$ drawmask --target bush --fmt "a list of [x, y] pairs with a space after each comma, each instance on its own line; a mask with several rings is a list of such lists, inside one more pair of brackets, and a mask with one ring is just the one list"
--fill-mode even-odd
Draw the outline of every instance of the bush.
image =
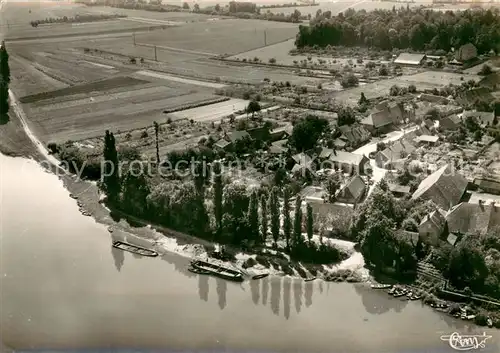
[[373, 69], [377, 66], [376, 65], [375, 63], [370, 61], [371, 62], [366, 63], [365, 67], [368, 69]]
[[486, 64], [484, 64], [479, 72], [479, 75], [488, 75], [492, 73], [493, 72], [490, 66]]
[[270, 58], [269, 61], [269, 63], [274, 64], [276, 63], [276, 59], [274, 58]]
[[148, 134], [146, 130], [144, 130], [141, 134], [141, 136], [139, 137], [143, 138], [147, 138], [148, 136]]
[[348, 74], [342, 78], [341, 83], [342, 87], [345, 88], [354, 87], [358, 85], [359, 81], [357, 77], [354, 74], [350, 73]]
[[384, 65], [382, 65], [379, 69], [379, 75], [382, 76], [388, 76], [389, 73], [387, 67]]
[[47, 146], [48, 149], [50, 153], [54, 154], [58, 152], [59, 151], [59, 147], [58, 146], [55, 142], [49, 142]]
[[408, 92], [411, 93], [416, 93], [417, 91], [416, 86], [412, 84], [408, 86]]

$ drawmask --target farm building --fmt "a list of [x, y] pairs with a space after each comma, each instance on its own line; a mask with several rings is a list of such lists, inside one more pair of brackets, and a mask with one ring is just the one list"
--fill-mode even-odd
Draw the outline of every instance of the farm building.
[[465, 111], [462, 115], [463, 119], [470, 117], [474, 118], [477, 122], [478, 123], [485, 126], [492, 126], [494, 125], [495, 113], [493, 112], [481, 112], [469, 111]]
[[358, 203], [363, 197], [365, 193], [366, 187], [365, 183], [362, 178], [358, 174], [348, 181], [348, 183], [341, 189], [336, 197], [336, 199], [338, 202], [354, 204]]
[[480, 80], [479, 84], [481, 86], [489, 88], [493, 90], [497, 89], [497, 87], [500, 87], [500, 71], [496, 72], [486, 76]]
[[377, 105], [374, 111], [367, 117], [361, 120], [361, 124], [366, 127], [369, 131], [374, 132], [383, 132], [387, 131], [395, 124], [402, 123], [407, 119], [411, 118], [412, 114], [401, 104], [396, 102], [391, 102], [383, 101]]
[[431, 94], [421, 93], [418, 98], [422, 101], [424, 101], [439, 104], [448, 104], [449, 102], [449, 100], [445, 97], [440, 96]]
[[230, 132], [225, 134], [225, 138], [226, 140], [232, 142], [230, 143], [234, 143], [237, 141], [247, 138], [251, 138], [250, 134], [246, 131], [232, 131]]
[[293, 127], [292, 125], [284, 125], [286, 126], [279, 127], [274, 129], [270, 131], [270, 139], [274, 141], [281, 140], [287, 138], [292, 135]]
[[365, 170], [370, 167], [369, 160], [366, 156], [352, 153], [343, 151], [336, 151], [330, 156], [329, 160], [337, 167], [345, 172], [353, 174], [363, 174], [367, 171]]
[[500, 195], [500, 180], [497, 180], [489, 178], [475, 178], [473, 183], [481, 190], [485, 192], [497, 195]]
[[464, 201], [451, 209], [446, 216], [447, 223], [449, 232], [456, 235], [484, 235], [500, 226], [500, 207], [496, 206], [492, 203], [488, 205], [482, 204], [473, 204], [465, 202]]
[[[342, 135], [338, 139], [346, 143], [350, 143], [351, 147], [355, 147], [369, 140], [371, 136], [370, 132], [363, 127], [357, 126], [358, 127], [345, 125], [338, 127]], [[345, 143], [344, 146], [345, 148]]]
[[429, 214], [423, 219], [419, 225], [418, 229], [420, 237], [425, 241], [431, 244], [438, 244], [439, 240], [445, 229], [446, 224], [446, 220], [439, 210], [435, 210]]
[[424, 199], [433, 201], [433, 202], [444, 210], [448, 210], [460, 202], [468, 185], [467, 179], [455, 171], [448, 165], [446, 165], [434, 172], [421, 182], [418, 188], [412, 196], [412, 199]]
[[461, 121], [462, 121], [460, 117], [456, 115], [450, 115], [439, 120], [439, 126], [444, 130], [456, 130], [460, 127]]
[[465, 62], [476, 58], [478, 54], [477, 55], [477, 50], [475, 46], [471, 43], [467, 43], [467, 44], [461, 46], [458, 50], [455, 57], [457, 61], [461, 62]]
[[417, 66], [422, 64], [426, 56], [425, 54], [421, 54], [401, 53], [394, 61], [395, 64], [404, 65], [412, 65]]

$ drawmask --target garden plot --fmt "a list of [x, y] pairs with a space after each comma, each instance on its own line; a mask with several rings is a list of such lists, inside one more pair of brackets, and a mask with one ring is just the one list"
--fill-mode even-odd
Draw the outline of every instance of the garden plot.
[[245, 109], [249, 102], [250, 101], [239, 99], [230, 99], [230, 100], [201, 107], [194, 108], [172, 113], [166, 114], [166, 116], [174, 120], [182, 119], [193, 120], [199, 122], [208, 122], [219, 121], [219, 120], [237, 112]]
[[298, 31], [297, 24], [275, 22], [254, 20], [230, 19], [224, 19], [224, 20], [190, 23], [181, 26], [171, 27], [163, 31], [158, 31], [147, 33], [138, 33], [136, 36], [136, 42], [146, 44], [169, 47], [215, 54], [234, 54], [277, 43], [295, 37]]

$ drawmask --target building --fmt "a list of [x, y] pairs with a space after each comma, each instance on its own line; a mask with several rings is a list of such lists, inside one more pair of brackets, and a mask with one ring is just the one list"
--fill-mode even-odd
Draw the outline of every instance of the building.
[[473, 236], [480, 235], [484, 235], [492, 231], [500, 226], [500, 208], [493, 203], [487, 205], [483, 203], [477, 204], [462, 202], [451, 209], [446, 216], [447, 225], [450, 233], [456, 235], [468, 235]]
[[246, 130], [250, 136], [250, 137], [254, 139], [254, 140], [265, 141], [269, 140], [270, 136], [270, 131], [268, 127], [264, 125], [264, 126], [257, 127], [249, 129]]
[[335, 167], [343, 170], [343, 171], [352, 175], [357, 174], [364, 174], [369, 167], [370, 169], [370, 161], [366, 156], [343, 151], [334, 151], [334, 152], [329, 159]]
[[373, 133], [387, 132], [395, 124], [400, 124], [413, 117], [414, 113], [406, 108], [402, 103], [382, 101], [377, 105], [370, 115], [361, 120], [361, 124]]
[[483, 112], [469, 111], [465, 111], [462, 115], [462, 116], [464, 120], [468, 118], [469, 117], [474, 118], [480, 125], [487, 126], [494, 126], [495, 114], [494, 112]]
[[406, 186], [398, 184], [390, 183], [388, 183], [388, 188], [389, 190], [394, 196], [399, 198], [404, 197], [409, 194], [410, 194], [410, 186]]
[[224, 139], [221, 139], [215, 143], [214, 146], [215, 149], [221, 151], [225, 151], [229, 150], [232, 144], [228, 141]]
[[292, 125], [284, 125], [286, 126], [279, 127], [274, 129], [269, 132], [269, 136], [272, 141], [275, 141], [285, 139], [292, 135], [293, 127]]
[[429, 214], [423, 219], [419, 225], [418, 229], [419, 235], [422, 240], [433, 245], [437, 245], [446, 228], [446, 220], [439, 210], [435, 210]]
[[269, 152], [276, 155], [287, 154], [289, 150], [287, 146], [288, 141], [289, 140], [286, 139], [282, 140], [276, 141], [271, 144], [269, 148]]
[[387, 164], [401, 159], [405, 159], [417, 148], [410, 143], [404, 139], [402, 139], [395, 142], [382, 151], [377, 152], [375, 155], [375, 164], [380, 168], [386, 168]]
[[496, 180], [491, 178], [475, 178], [473, 183], [482, 191], [488, 193], [498, 195], [500, 195], [500, 180]]
[[468, 61], [476, 58], [478, 54], [477, 55], [477, 50], [475, 46], [471, 43], [467, 43], [467, 44], [461, 46], [458, 50], [455, 57], [457, 61], [462, 62], [466, 62]]
[[426, 135], [422, 135], [417, 137], [413, 140], [417, 143], [422, 144], [435, 145], [439, 138], [438, 136]]
[[444, 210], [448, 210], [460, 202], [465, 192], [468, 185], [468, 182], [466, 178], [459, 174], [448, 165], [446, 165], [433, 173], [421, 182], [418, 188], [412, 196], [412, 199], [419, 199], [432, 200], [437, 205]]
[[357, 126], [350, 126], [344, 125], [339, 127], [341, 134], [340, 138], [337, 140], [344, 141], [345, 145], [344, 143], [344, 147], [347, 142], [351, 147], [356, 147], [370, 140], [371, 136], [370, 132], [363, 127]]
[[325, 147], [323, 147], [319, 155], [319, 158], [322, 160], [328, 159], [333, 153], [333, 149], [323, 148]]
[[350, 179], [346, 185], [342, 188], [336, 196], [336, 201], [344, 203], [356, 204], [361, 201], [365, 193], [366, 189], [366, 185], [362, 178], [358, 174]]
[[304, 176], [308, 171], [310, 172], [312, 171], [312, 167], [313, 161], [307, 154], [303, 153], [300, 153], [293, 156], [292, 157], [295, 163], [292, 169], [292, 174], [302, 173]]
[[450, 102], [449, 101], [446, 97], [430, 94], [423, 93], [419, 95], [419, 99], [422, 101], [424, 101], [439, 104], [447, 104]]
[[237, 141], [247, 138], [251, 139], [251, 138], [250, 134], [246, 131], [242, 130], [242, 131], [235, 130], [228, 133], [226, 133], [225, 138], [226, 140], [232, 142], [230, 143], [234, 143]]
[[404, 65], [417, 66], [422, 65], [425, 59], [426, 55], [424, 54], [401, 53], [394, 61], [394, 64]]
[[343, 204], [316, 202], [308, 202], [312, 209], [315, 222], [326, 224], [325, 225], [331, 236], [344, 235], [350, 231], [352, 216], [353, 218], [354, 211], [353, 207]]
[[460, 127], [462, 119], [457, 115], [452, 115], [441, 118], [439, 121], [439, 127], [443, 130], [448, 131], [452, 130], [456, 130]]

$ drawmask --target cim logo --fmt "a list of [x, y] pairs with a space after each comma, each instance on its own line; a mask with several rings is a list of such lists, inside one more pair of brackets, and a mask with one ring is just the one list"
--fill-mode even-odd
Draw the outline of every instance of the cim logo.
[[455, 332], [450, 335], [444, 335], [440, 337], [442, 341], [448, 342], [449, 346], [454, 349], [458, 351], [467, 351], [471, 350], [484, 349], [486, 346], [486, 341], [493, 337], [485, 334], [484, 332], [482, 335], [465, 335], [463, 336], [456, 332]]

